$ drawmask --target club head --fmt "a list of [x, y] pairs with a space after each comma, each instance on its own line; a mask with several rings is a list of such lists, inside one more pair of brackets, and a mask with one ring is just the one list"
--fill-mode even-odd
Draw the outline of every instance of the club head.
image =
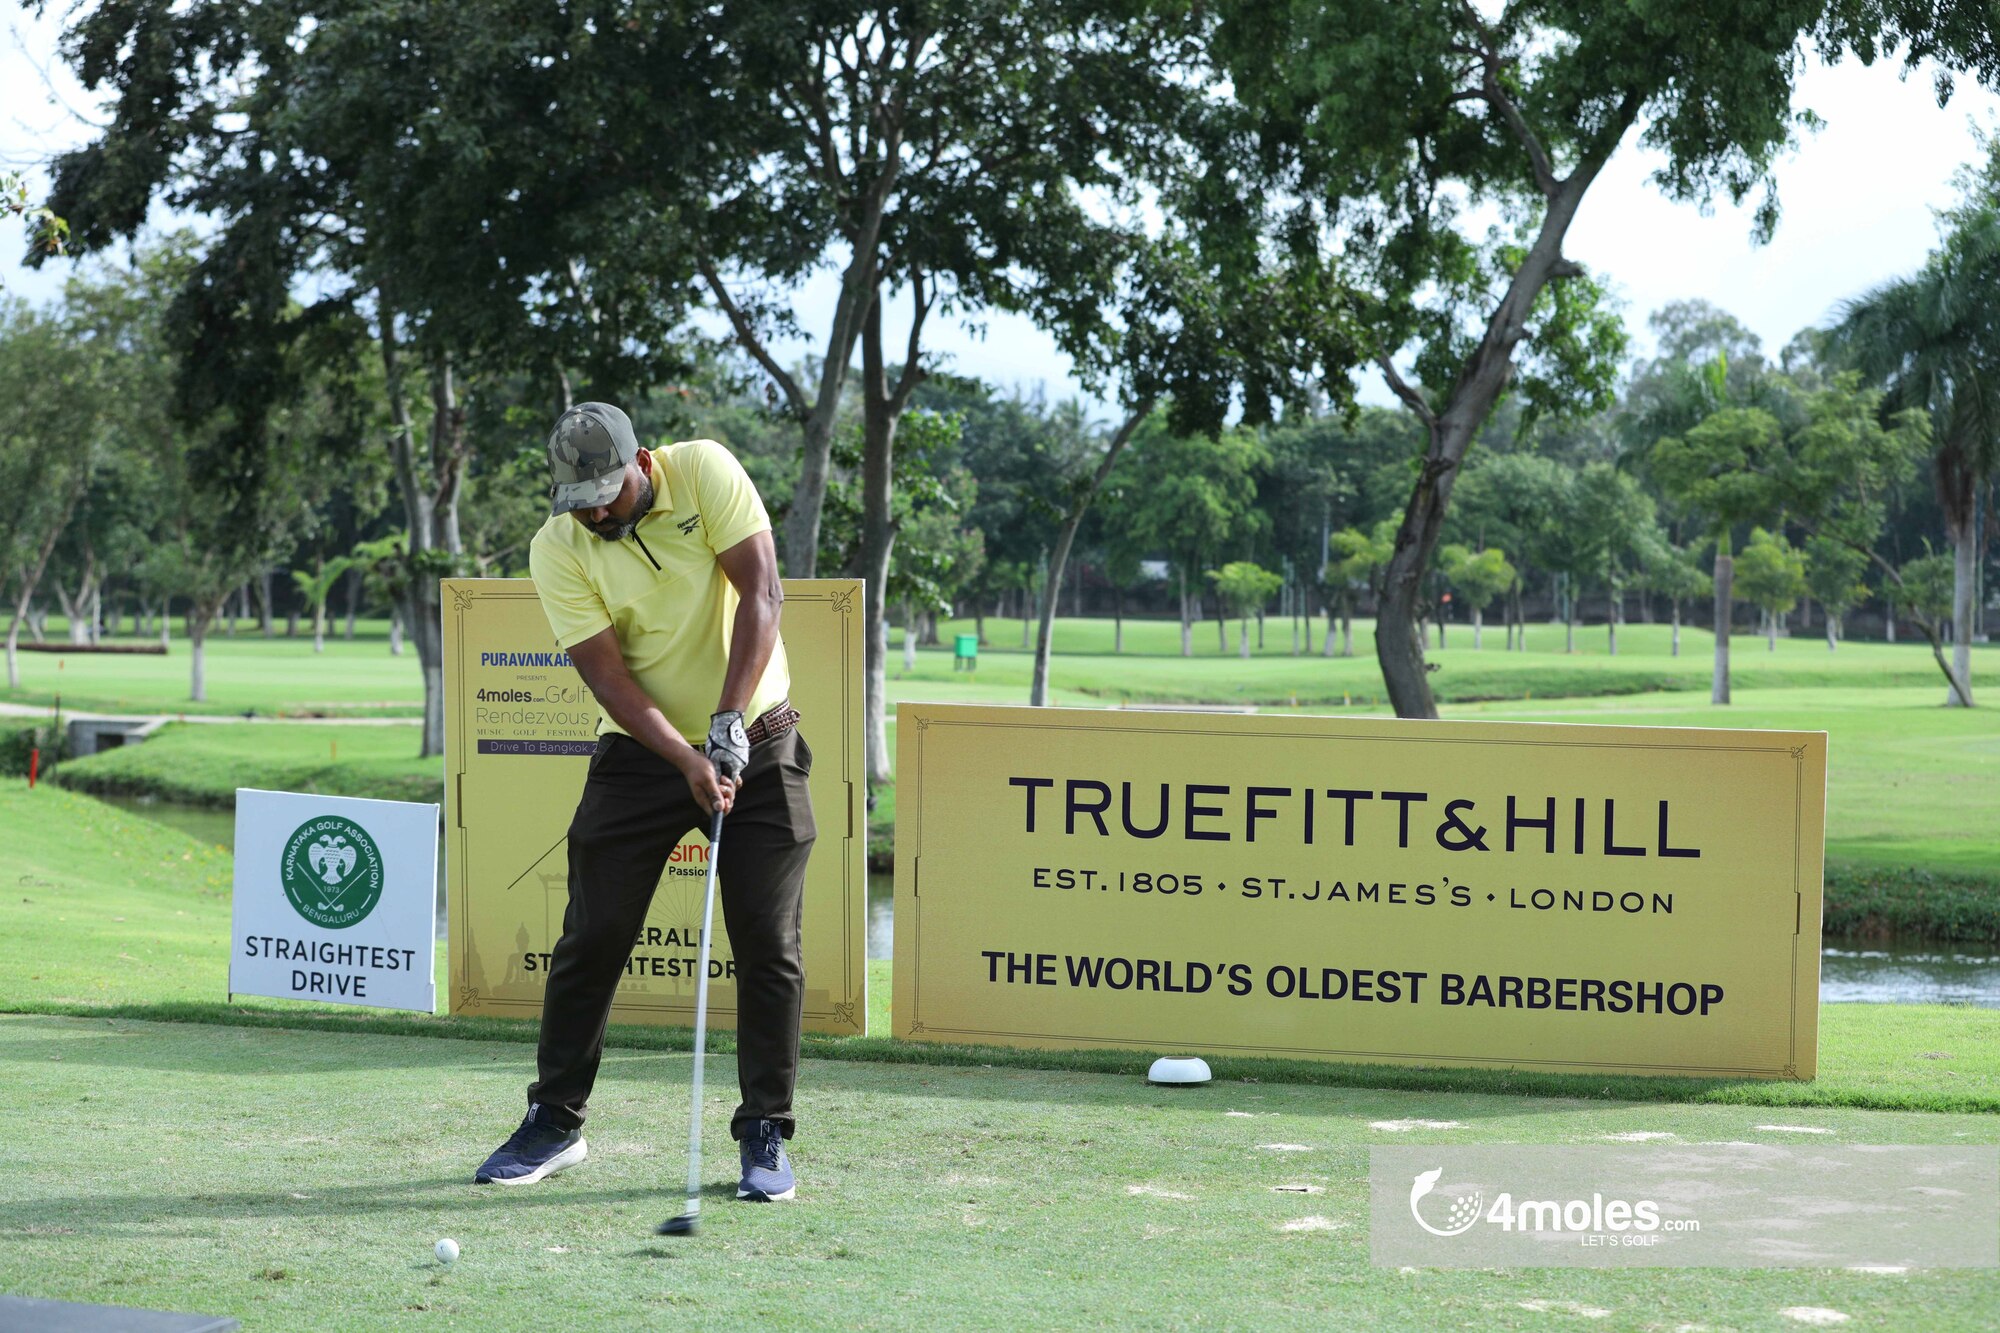
[[658, 1226], [657, 1234], [664, 1236], [690, 1236], [696, 1234], [699, 1225], [698, 1216], [694, 1214], [683, 1214], [669, 1219]]

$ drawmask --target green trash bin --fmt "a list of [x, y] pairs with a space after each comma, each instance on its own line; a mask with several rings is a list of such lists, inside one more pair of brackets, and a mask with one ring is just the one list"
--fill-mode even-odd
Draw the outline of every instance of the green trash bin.
[[959, 634], [954, 636], [954, 670], [976, 671], [978, 639], [975, 634]]

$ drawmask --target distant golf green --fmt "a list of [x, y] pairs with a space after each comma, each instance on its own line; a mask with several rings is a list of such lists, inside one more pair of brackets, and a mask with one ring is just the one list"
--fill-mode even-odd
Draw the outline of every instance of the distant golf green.
[[[48, 707], [60, 691], [65, 708], [109, 712], [287, 715], [414, 715], [422, 699], [414, 650], [390, 657], [379, 623], [350, 643], [335, 637], [316, 655], [308, 638], [264, 640], [253, 631], [209, 640], [207, 704], [189, 703], [187, 643], [177, 639], [168, 657], [23, 653], [21, 689], [0, 692], [0, 701]], [[1236, 624], [1229, 625], [1229, 650], [1219, 651], [1212, 621], [1195, 626], [1192, 659], [1179, 656], [1179, 625], [1158, 620], [1126, 622], [1124, 654], [1112, 654], [1112, 621], [1058, 620], [1053, 701], [1093, 705], [1124, 702], [1384, 707], [1370, 621], [1355, 622], [1355, 657], [1324, 658], [1315, 652], [1325, 625], [1318, 620], [1302, 655], [1292, 656], [1288, 622], [1268, 622], [1265, 649], [1246, 662], [1235, 655]], [[1487, 630], [1484, 649], [1473, 651], [1469, 626], [1450, 626], [1445, 647], [1432, 649], [1433, 687], [1443, 700], [1528, 699], [1707, 689], [1712, 640], [1704, 631], [1685, 629], [1681, 655], [1672, 657], [1665, 625], [1621, 626], [1618, 656], [1608, 656], [1603, 626], [1579, 628], [1575, 653], [1565, 653], [1563, 627], [1535, 623], [1528, 628], [1529, 651], [1508, 653], [1498, 627]], [[1741, 691], [1786, 687], [1931, 687], [1942, 701], [1944, 682], [1925, 644], [1850, 643], [1831, 653], [1815, 638], [1780, 639], [1774, 653], [1755, 635], [1734, 638], [1734, 680]], [[941, 646], [919, 650], [916, 669], [904, 673], [898, 632], [888, 661], [889, 699], [1025, 703], [1033, 656], [1022, 650], [1020, 621], [989, 619], [976, 671], [954, 671], [951, 636], [974, 629], [971, 620], [940, 625]], [[2000, 646], [1975, 649], [1975, 687], [2000, 686]]]

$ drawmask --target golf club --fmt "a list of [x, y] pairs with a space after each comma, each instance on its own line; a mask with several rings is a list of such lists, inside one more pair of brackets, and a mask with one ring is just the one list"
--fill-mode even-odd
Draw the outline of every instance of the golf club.
[[720, 839], [724, 812], [718, 808], [714, 813], [711, 827], [703, 920], [698, 950], [698, 967], [688, 1159], [687, 1203], [685, 1212], [664, 1222], [656, 1229], [660, 1235], [693, 1235], [698, 1228], [701, 1180], [701, 1132], [706, 1023], [709, 987], [710, 943], [715, 902]]

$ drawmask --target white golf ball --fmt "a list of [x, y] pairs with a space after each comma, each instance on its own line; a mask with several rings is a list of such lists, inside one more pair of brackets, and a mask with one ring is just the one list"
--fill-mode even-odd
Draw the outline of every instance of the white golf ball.
[[459, 1247], [457, 1242], [450, 1238], [444, 1238], [436, 1242], [434, 1249], [437, 1258], [441, 1263], [449, 1264], [455, 1261], [459, 1253]]

